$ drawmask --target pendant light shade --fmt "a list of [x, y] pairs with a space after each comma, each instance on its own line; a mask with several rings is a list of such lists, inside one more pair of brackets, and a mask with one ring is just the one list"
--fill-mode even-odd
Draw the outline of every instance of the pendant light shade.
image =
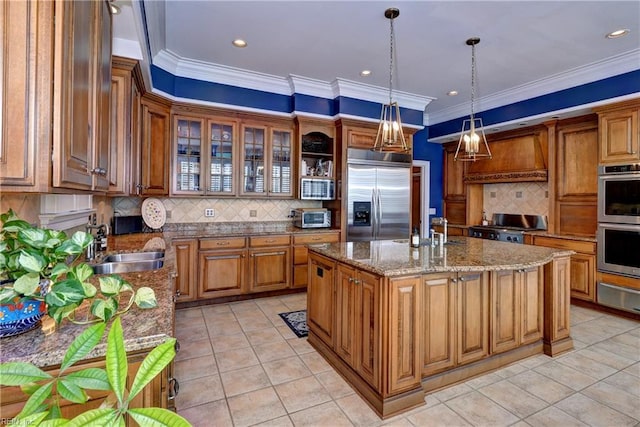
[[398, 8], [390, 8], [385, 11], [385, 17], [390, 20], [390, 56], [389, 79], [389, 102], [382, 107], [379, 126], [374, 146], [371, 150], [378, 151], [385, 151], [389, 150], [396, 151], [409, 151], [402, 129], [402, 123], [400, 115], [400, 109], [398, 103], [393, 101], [392, 96], [394, 53], [394, 30], [393, 23], [394, 19], [398, 17], [400, 12]]
[[466, 42], [472, 49], [471, 84], [471, 113], [469, 119], [463, 120], [461, 133], [454, 160], [467, 161], [475, 161], [479, 159], [486, 158], [490, 159], [492, 155], [485, 136], [483, 123], [481, 118], [475, 117], [474, 105], [475, 101], [476, 79], [476, 67], [475, 46], [480, 42], [480, 38], [469, 38]]

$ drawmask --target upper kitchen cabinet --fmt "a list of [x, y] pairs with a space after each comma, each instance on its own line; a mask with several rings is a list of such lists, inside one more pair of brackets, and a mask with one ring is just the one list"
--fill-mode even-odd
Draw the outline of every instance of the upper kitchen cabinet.
[[444, 217], [452, 224], [466, 224], [466, 191], [467, 187], [463, 181], [465, 162], [454, 160], [457, 144], [451, 143], [444, 146], [443, 157], [443, 195]]
[[640, 161], [640, 132], [638, 124], [640, 113], [640, 99], [610, 105], [594, 110], [598, 113], [599, 119], [599, 141], [600, 163], [604, 164], [634, 162]]
[[2, 109], [2, 139], [0, 143], [0, 181], [4, 192], [54, 192], [58, 189], [91, 190], [107, 191], [108, 183], [109, 129], [111, 70], [111, 17], [108, 2], [62, 1], [3, 2], [0, 8], [0, 20], [3, 30], [0, 35], [3, 48], [0, 57], [3, 64], [0, 82], [0, 95], [3, 105], [12, 107]]
[[142, 124], [141, 133], [141, 196], [164, 196], [169, 194], [170, 136], [170, 107], [169, 102], [151, 94], [145, 94], [141, 101], [141, 120]]
[[241, 127], [241, 144], [240, 195], [247, 196], [262, 196], [291, 198], [293, 194], [292, 158], [294, 154], [293, 149], [293, 129], [289, 126], [277, 124], [262, 124], [244, 123]]
[[595, 236], [597, 224], [597, 195], [598, 177], [597, 173], [598, 153], [598, 123], [597, 118], [594, 114], [555, 122], [549, 123], [549, 149], [550, 153], [549, 184], [549, 230], [562, 235]]
[[230, 195], [235, 194], [236, 188], [235, 181], [236, 135], [237, 124], [233, 121], [214, 118], [203, 118], [175, 115], [173, 121], [174, 131], [173, 158], [174, 160], [172, 194], [177, 195]]
[[109, 195], [139, 195], [141, 190], [140, 173], [140, 109], [141, 94], [144, 86], [139, 63], [135, 60], [113, 56], [112, 61], [111, 84], [111, 144], [109, 156], [109, 165], [107, 177], [109, 181]]
[[66, 1], [55, 1], [54, 67], [53, 78], [53, 187], [106, 191], [108, 187], [108, 174], [110, 119], [111, 51], [111, 14], [108, 2]]
[[[339, 126], [343, 130], [342, 141], [343, 147], [365, 149], [372, 149], [375, 144], [376, 137], [378, 130], [378, 125], [376, 124], [346, 120], [341, 120]], [[415, 130], [405, 127], [403, 129], [407, 145], [411, 151], [413, 145], [412, 140]], [[401, 149], [396, 148], [392, 148], [388, 151], [401, 151]]]

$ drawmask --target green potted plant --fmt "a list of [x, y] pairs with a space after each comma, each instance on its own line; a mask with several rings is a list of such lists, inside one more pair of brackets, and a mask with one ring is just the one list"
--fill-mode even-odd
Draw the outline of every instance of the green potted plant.
[[[101, 341], [105, 331], [106, 323], [99, 323], [88, 327], [71, 343], [61, 363], [59, 373], [54, 376], [29, 363], [21, 362], [9, 362], [0, 364], [0, 386], [20, 386], [29, 397], [22, 410], [11, 422], [22, 425], [67, 426], [125, 426], [125, 414], [142, 426], [147, 425], [181, 427], [190, 425], [187, 420], [175, 413], [163, 408], [131, 408], [130, 404], [149, 382], [161, 372], [175, 357], [175, 338], [170, 338], [153, 349], [142, 362], [128, 390], [126, 389], [128, 365], [120, 317], [116, 317], [108, 333], [105, 368], [88, 368], [69, 373], [69, 368], [75, 363], [83, 358]], [[88, 401], [87, 390], [105, 390], [110, 392], [99, 408], [87, 410], [69, 421], [61, 416], [60, 398], [82, 405]]]
[[[36, 227], [17, 217], [13, 211], [9, 211], [0, 215], [0, 280], [4, 281], [0, 289], [0, 337], [14, 335], [33, 328], [45, 312], [58, 324], [65, 318], [77, 323], [109, 320], [114, 316], [128, 310], [134, 303], [143, 308], [156, 307], [155, 295], [152, 289], [144, 287], [134, 290], [130, 284], [117, 275], [98, 277], [99, 289], [89, 280], [93, 274], [92, 268], [80, 259], [89, 245], [93, 243], [93, 236], [79, 230], [69, 237], [64, 232]], [[84, 319], [76, 319], [76, 310], [86, 299], [92, 302]], [[120, 300], [122, 294], [129, 294], [129, 300], [123, 305]]]

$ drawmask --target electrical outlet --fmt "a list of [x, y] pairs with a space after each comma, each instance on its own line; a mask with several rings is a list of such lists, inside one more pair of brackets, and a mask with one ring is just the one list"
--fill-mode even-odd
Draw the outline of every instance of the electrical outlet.
[[250, 217], [257, 217], [257, 210], [250, 210], [249, 213], [250, 213]]
[[214, 217], [215, 215], [215, 210], [212, 208], [208, 208], [204, 210], [204, 216], [207, 217]]
[[515, 197], [518, 198], [522, 198], [523, 194], [522, 191], [518, 191], [515, 193]]
[[171, 218], [172, 212], [171, 210], [166, 210], [166, 218]]

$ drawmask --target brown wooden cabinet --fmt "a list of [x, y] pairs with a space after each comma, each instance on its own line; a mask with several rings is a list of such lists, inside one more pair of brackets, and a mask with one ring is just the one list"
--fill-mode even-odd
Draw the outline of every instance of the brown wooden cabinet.
[[293, 235], [293, 278], [291, 286], [294, 288], [301, 288], [307, 286], [308, 274], [308, 266], [307, 262], [308, 258], [307, 244], [330, 243], [334, 243], [339, 241], [339, 232], [335, 232], [309, 233]]
[[245, 237], [240, 238], [204, 238], [199, 240], [198, 268], [199, 272], [198, 281], [199, 285], [197, 295], [198, 299], [214, 298], [241, 294], [247, 292], [245, 275], [247, 255]]
[[448, 144], [444, 146], [443, 157], [443, 203], [444, 215], [451, 224], [466, 224], [466, 190], [467, 186], [463, 182], [465, 162], [454, 160], [456, 147], [456, 144]]
[[268, 236], [255, 236], [249, 238], [249, 292], [259, 292], [289, 288], [290, 283], [291, 271], [291, 260], [290, 235], [270, 235]]
[[137, 61], [126, 58], [112, 57], [111, 102], [111, 143], [109, 157], [109, 165], [107, 177], [109, 181], [109, 195], [138, 195], [140, 190], [140, 102], [143, 85], [140, 67]]
[[141, 195], [148, 196], [161, 196], [169, 194], [170, 137], [170, 112], [168, 103], [161, 98], [150, 94], [145, 94], [141, 101], [141, 120], [142, 124], [141, 135]]
[[337, 325], [335, 323], [335, 311], [336, 307], [335, 296], [335, 281], [336, 263], [330, 259], [317, 255], [309, 256], [309, 274], [307, 292], [307, 311], [308, 315], [307, 321], [310, 327], [314, 330], [316, 334], [328, 347], [333, 348], [334, 344], [334, 332]]
[[614, 163], [637, 162], [640, 158], [640, 133], [639, 124], [640, 110], [640, 100], [634, 100], [610, 105], [595, 109], [599, 117], [599, 150], [600, 154], [599, 159], [600, 163], [608, 164]]
[[569, 237], [564, 238], [547, 236], [537, 236], [533, 235], [533, 245], [572, 250], [576, 252], [570, 259], [570, 285], [571, 297], [589, 301], [595, 301], [596, 269], [596, 242], [592, 241], [572, 239]]
[[542, 281], [543, 275], [540, 268], [535, 267], [527, 269], [495, 271], [491, 273], [490, 286], [490, 311], [491, 331], [490, 342], [492, 354], [508, 351], [524, 344], [540, 340], [542, 336], [542, 298], [543, 286]]
[[423, 309], [422, 326], [421, 332], [423, 345], [422, 370], [422, 376], [429, 375], [452, 368], [456, 363], [456, 315], [457, 287], [455, 281], [456, 273], [427, 274], [423, 281], [423, 300], [422, 305]]
[[[172, 377], [173, 361], [151, 381], [132, 401], [128, 406], [132, 408], [157, 407], [175, 410], [173, 402], [176, 391], [171, 389], [171, 382], [176, 381]], [[2, 386], [0, 390], [0, 413], [3, 419], [8, 420], [14, 417], [21, 411], [29, 396], [20, 391], [19, 387], [12, 387]], [[78, 404], [62, 399], [61, 404], [61, 416], [65, 418], [70, 419], [92, 409], [98, 408], [108, 396], [107, 391], [90, 391], [89, 400], [83, 404]], [[139, 352], [127, 354], [128, 364], [128, 371], [126, 387], [130, 388], [143, 359], [148, 353]], [[67, 370], [67, 374], [83, 369], [92, 368], [105, 368], [105, 360], [94, 360], [82, 361]], [[44, 369], [51, 375], [56, 376], [59, 370], [55, 369]], [[131, 420], [126, 419], [126, 425], [138, 425]]]
[[471, 273], [459, 274], [457, 280], [457, 348], [456, 355], [458, 364], [463, 364], [482, 359], [489, 354], [489, 344], [488, 340], [489, 330], [489, 285], [486, 273]]
[[176, 261], [176, 268], [177, 274], [175, 286], [176, 302], [191, 301], [197, 299], [197, 281], [198, 241], [195, 239], [173, 240], [172, 243], [175, 249]]
[[551, 154], [549, 176], [549, 184], [550, 208], [548, 229], [558, 234], [582, 236], [595, 236], [597, 224], [597, 194], [598, 178], [597, 174], [598, 152], [598, 135], [597, 118], [594, 114], [548, 124], [549, 134], [549, 149]]

